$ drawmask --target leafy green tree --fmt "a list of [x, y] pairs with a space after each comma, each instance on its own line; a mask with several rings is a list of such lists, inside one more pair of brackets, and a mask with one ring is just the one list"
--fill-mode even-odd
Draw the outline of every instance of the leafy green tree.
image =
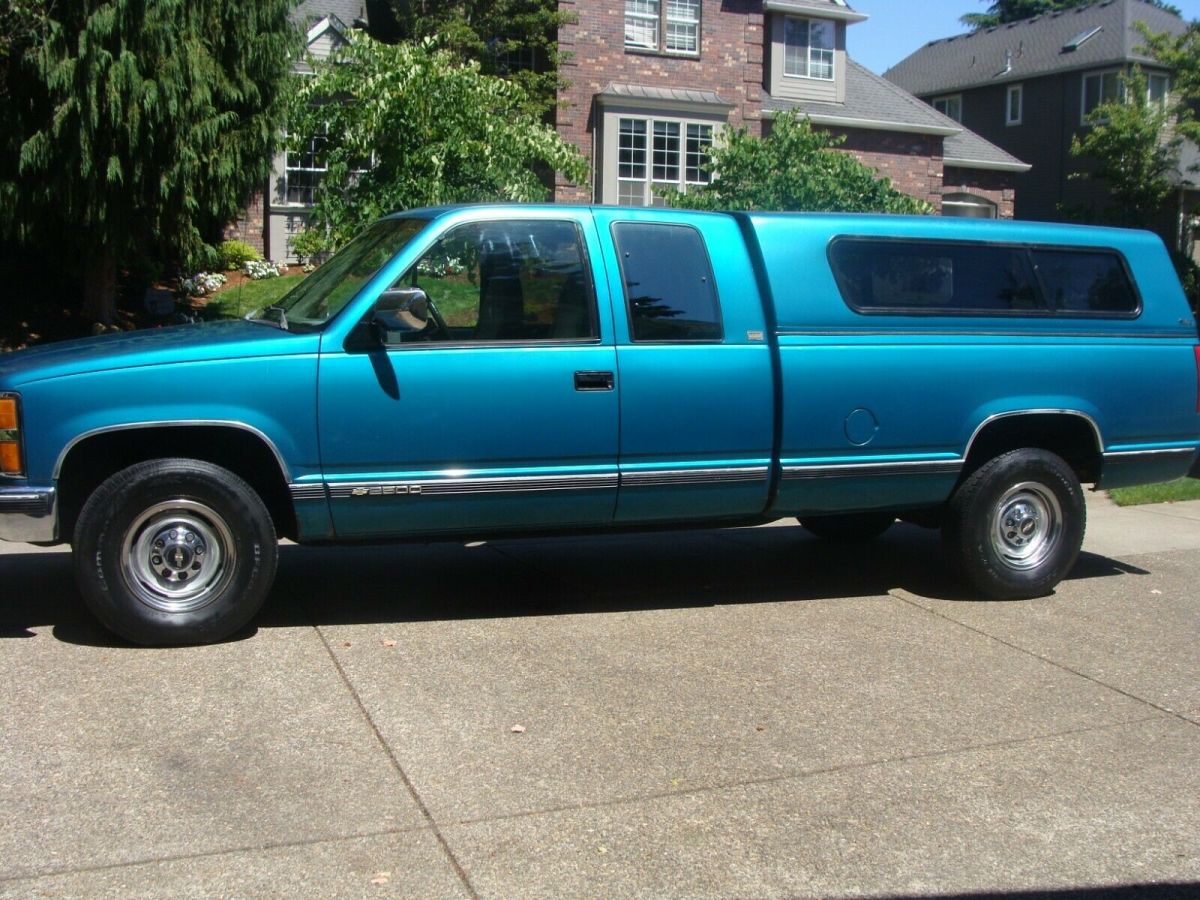
[[574, 14], [559, 10], [557, 0], [390, 0], [400, 36], [411, 42], [435, 37], [441, 46], [463, 59], [478, 62], [483, 73], [511, 78], [523, 88], [527, 96], [525, 109], [542, 116], [554, 107], [560, 82], [559, 68], [560, 54], [557, 37], [559, 27], [572, 20]]
[[[1097, 0], [980, 0], [990, 4], [986, 13], [970, 13], [962, 16], [960, 20], [963, 24], [975, 30], [1016, 21], [1049, 12], [1059, 11], [1093, 4]], [[1147, 0], [1153, 5], [1181, 16], [1180, 10], [1164, 0]]]
[[899, 192], [884, 178], [849, 154], [835, 149], [845, 139], [813, 129], [810, 122], [790, 112], [776, 116], [770, 135], [759, 140], [745, 130], [725, 127], [711, 151], [707, 168], [717, 175], [706, 187], [690, 186], [686, 194], [671, 189], [662, 193], [672, 206], [706, 210], [774, 210], [924, 213], [932, 211], [928, 203]]
[[547, 199], [548, 193], [537, 171], [548, 168], [580, 183], [588, 178], [588, 165], [577, 150], [527, 109], [525, 92], [512, 81], [482, 74], [475, 63], [462, 64], [452, 52], [434, 48], [432, 41], [388, 45], [356, 32], [328, 61], [314, 61], [315, 77], [303, 79], [292, 105], [288, 124], [293, 136], [324, 134], [323, 155], [327, 171], [316, 192], [310, 225], [296, 249], [305, 255], [315, 255], [341, 245], [371, 220], [397, 210], [456, 202], [506, 200], [526, 202]]
[[43, 5], [37, 40], [20, 43], [1, 62], [6, 93], [0, 94], [0, 232], [29, 247], [56, 247], [80, 262], [86, 314], [97, 321], [112, 322], [118, 267], [151, 255], [163, 260], [196, 258], [269, 173], [282, 122], [282, 96], [299, 36], [287, 17], [292, 0], [63, 0]]
[[1145, 50], [1157, 61], [1170, 71], [1170, 109], [1174, 116], [1174, 126], [1178, 133], [1196, 143], [1200, 143], [1200, 127], [1194, 111], [1200, 107], [1200, 22], [1191, 22], [1183, 32], [1177, 35], [1167, 32], [1156, 34], [1148, 30], [1143, 23], [1136, 23], [1145, 41]]
[[1121, 76], [1121, 99], [1100, 105], [1088, 115], [1089, 129], [1072, 139], [1071, 152], [1075, 157], [1088, 157], [1096, 161], [1097, 167], [1091, 175], [1076, 173], [1072, 177], [1102, 177], [1109, 186], [1115, 206], [1102, 212], [1103, 218], [1112, 224], [1140, 227], [1149, 226], [1173, 191], [1171, 176], [1178, 170], [1182, 140], [1177, 130], [1171, 126], [1177, 117], [1174, 105], [1150, 100], [1147, 95], [1147, 79], [1136, 66], [1130, 73]]

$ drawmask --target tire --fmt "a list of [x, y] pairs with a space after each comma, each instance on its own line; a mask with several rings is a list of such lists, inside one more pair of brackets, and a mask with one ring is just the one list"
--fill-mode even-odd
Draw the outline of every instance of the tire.
[[1058, 456], [1042, 449], [1018, 449], [994, 458], [967, 478], [952, 496], [943, 529], [943, 543], [971, 585], [991, 599], [1025, 599], [1047, 595], [1072, 569], [1082, 545], [1086, 516], [1083, 493], [1074, 471]]
[[845, 542], [870, 540], [884, 533], [895, 522], [895, 515], [888, 513], [857, 513], [847, 514], [812, 516], [800, 519], [800, 523], [804, 528], [822, 539]]
[[158, 646], [211, 643], [227, 637], [245, 625], [258, 612], [273, 582], [277, 558], [277, 540], [270, 514], [255, 491], [234, 473], [210, 463], [186, 459], [156, 459], [132, 465], [105, 480], [85, 502], [75, 526], [73, 549], [77, 581], [87, 607], [106, 628], [133, 643]]

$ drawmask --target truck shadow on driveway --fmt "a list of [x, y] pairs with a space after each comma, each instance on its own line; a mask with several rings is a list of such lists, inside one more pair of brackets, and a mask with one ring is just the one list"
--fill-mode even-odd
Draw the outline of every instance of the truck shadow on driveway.
[[[934, 531], [898, 524], [880, 539], [854, 545], [817, 540], [797, 525], [776, 527], [504, 540], [471, 544], [445, 543], [323, 547], [281, 546], [277, 583], [254, 624], [231, 639], [246, 639], [263, 628], [597, 613], [882, 596], [895, 587], [932, 599], [979, 602], [953, 575]], [[98, 626], [83, 608], [75, 586], [69, 553], [6, 553], [0, 560], [7, 588], [0, 599], [0, 638], [30, 638], [49, 625], [58, 641], [95, 646], [127, 646]], [[1143, 570], [1096, 554], [1082, 553], [1068, 580], [1147, 573]]]
[[[475, 545], [435, 544], [325, 548], [283, 547], [277, 586], [259, 619], [259, 627], [286, 627], [304, 624], [331, 625], [620, 612], [737, 604], [830, 600], [884, 595], [896, 587], [929, 598], [968, 602], [981, 600], [957, 580], [941, 550], [938, 532], [899, 524], [878, 540], [855, 544], [820, 541], [798, 526], [492, 541]], [[1148, 573], [1121, 562], [1084, 553], [1069, 578], [1073, 579]]]

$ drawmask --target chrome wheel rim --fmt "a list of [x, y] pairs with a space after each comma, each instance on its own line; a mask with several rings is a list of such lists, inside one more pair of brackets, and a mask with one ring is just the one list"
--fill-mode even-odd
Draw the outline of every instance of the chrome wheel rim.
[[992, 549], [1001, 560], [1012, 569], [1025, 571], [1037, 568], [1054, 552], [1061, 538], [1063, 527], [1062, 510], [1057, 497], [1043, 485], [1031, 481], [1012, 486], [996, 505], [991, 530]]
[[232, 533], [222, 517], [206, 505], [192, 500], [176, 499], [157, 504], [141, 513], [126, 532], [123, 550], [123, 573], [128, 586], [141, 602], [154, 609], [169, 613], [183, 613], [197, 610], [211, 603], [227, 585], [233, 572], [236, 555]]

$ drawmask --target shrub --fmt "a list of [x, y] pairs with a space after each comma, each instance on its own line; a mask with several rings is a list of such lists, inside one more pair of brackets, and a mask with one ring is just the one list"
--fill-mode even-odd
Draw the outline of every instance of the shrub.
[[225, 271], [234, 271], [240, 269], [246, 264], [252, 261], [261, 260], [262, 256], [257, 250], [245, 242], [234, 240], [226, 240], [219, 245], [218, 254], [220, 265]]
[[226, 275], [218, 273], [199, 272], [192, 276], [181, 280], [180, 290], [185, 296], [196, 297], [204, 296], [217, 290], [226, 283]]
[[286, 264], [278, 264], [272, 261], [258, 260], [253, 260], [245, 263], [244, 268], [245, 273], [253, 280], [259, 280], [269, 278], [279, 277], [286, 269]]

